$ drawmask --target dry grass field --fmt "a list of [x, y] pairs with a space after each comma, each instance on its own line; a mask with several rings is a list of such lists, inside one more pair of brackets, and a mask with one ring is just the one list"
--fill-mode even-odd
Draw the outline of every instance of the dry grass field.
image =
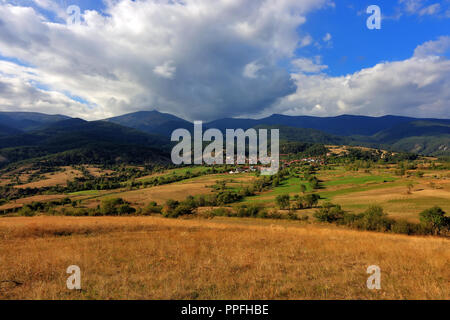
[[[21, 217], [0, 219], [0, 299], [450, 299], [450, 239], [431, 237], [417, 237], [356, 231], [299, 222], [233, 218], [176, 220], [153, 217]], [[73, 291], [66, 289], [66, 270], [69, 265], [78, 265], [81, 269], [82, 291]], [[370, 265], [378, 265], [381, 269], [381, 290], [368, 290], [366, 268]]]

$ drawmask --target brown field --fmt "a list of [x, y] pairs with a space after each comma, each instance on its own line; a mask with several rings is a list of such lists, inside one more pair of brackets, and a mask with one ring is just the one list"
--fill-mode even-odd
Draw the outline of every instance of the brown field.
[[0, 210], [3, 210], [13, 208], [19, 208], [26, 204], [39, 201], [44, 202], [61, 199], [67, 197], [66, 195], [60, 194], [57, 194], [53, 195], [39, 195], [18, 199], [4, 205], [0, 206]]
[[108, 192], [107, 195], [104, 195], [99, 199], [118, 196], [135, 205], [141, 206], [147, 204], [151, 201], [155, 201], [162, 204], [169, 199], [172, 199], [180, 201], [186, 199], [186, 197], [190, 195], [195, 196], [202, 194], [211, 194], [212, 189], [208, 186], [214, 185], [216, 181], [225, 179], [230, 180], [232, 179], [235, 182], [227, 184], [230, 186], [237, 185], [241, 183], [245, 183], [253, 179], [255, 177], [241, 174], [236, 176], [226, 175], [214, 175], [202, 176], [174, 183], [170, 184], [128, 191], [115, 190], [117, 192]]
[[48, 173], [44, 174], [45, 179], [38, 181], [33, 182], [15, 186], [17, 188], [37, 188], [53, 186], [62, 185], [66, 185], [68, 180], [72, 180], [76, 177], [81, 177], [82, 173], [78, 170], [74, 169], [69, 166], [65, 166], [67, 167], [62, 167], [63, 171], [59, 171], [54, 173]]
[[[31, 218], [0, 218], [0, 299], [262, 299], [450, 299], [450, 240], [442, 238], [405, 236], [388, 234], [363, 232], [297, 222], [250, 219], [175, 220], [152, 217], [35, 217]], [[77, 265], [81, 267], [82, 291], [71, 291], [66, 288], [66, 270], [69, 265]], [[378, 265], [381, 269], [381, 290], [369, 290], [366, 286], [368, 265]]]

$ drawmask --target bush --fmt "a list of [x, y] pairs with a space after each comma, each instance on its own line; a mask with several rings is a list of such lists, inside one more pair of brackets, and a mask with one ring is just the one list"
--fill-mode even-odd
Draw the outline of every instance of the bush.
[[439, 207], [435, 206], [435, 207], [425, 210], [419, 214], [421, 223], [430, 229], [431, 229], [434, 234], [439, 234], [443, 229], [447, 229], [450, 225], [450, 219], [445, 216], [445, 212]]
[[101, 204], [100, 209], [101, 214], [106, 215], [117, 215], [118, 213], [118, 209], [117, 211], [118, 206], [119, 206], [125, 203], [123, 199], [119, 198], [112, 198], [108, 199], [102, 200]]
[[257, 217], [259, 216], [261, 211], [262, 211], [262, 207], [259, 206], [255, 204], [251, 204], [249, 205], [242, 205], [239, 207], [238, 208], [236, 214], [239, 217]]
[[28, 205], [24, 205], [19, 211], [18, 214], [22, 216], [30, 217], [35, 215], [36, 213], [36, 211], [32, 210]]
[[164, 217], [175, 218], [176, 218], [183, 215], [189, 215], [193, 214], [193, 211], [196, 207], [196, 202], [195, 202], [193, 197], [188, 197], [185, 201], [181, 202], [181, 203], [175, 200], [170, 199], [166, 201], [166, 203], [162, 210], [162, 214]]
[[178, 217], [184, 215], [191, 215], [193, 212], [194, 208], [188, 205], [189, 204], [184, 204], [182, 203], [174, 209], [172, 213], [172, 217]]
[[153, 201], [152, 201], [143, 209], [142, 213], [145, 215], [147, 215], [161, 213], [162, 207], [157, 205], [157, 203]]
[[118, 214], [121, 215], [127, 215], [132, 214], [136, 212], [136, 209], [132, 207], [128, 204], [123, 204], [118, 207]]
[[378, 206], [372, 206], [366, 210], [360, 217], [356, 222], [355, 226], [361, 229], [373, 231], [389, 231], [393, 222], [392, 220], [387, 218], [387, 214], [384, 211], [382, 207]]
[[210, 216], [230, 216], [230, 212], [227, 209], [223, 208], [217, 208], [210, 211]]
[[333, 203], [325, 203], [322, 207], [314, 213], [314, 216], [318, 221], [331, 223], [336, 222], [343, 220], [345, 211], [342, 210], [341, 206], [332, 204]]
[[405, 220], [396, 220], [391, 226], [391, 231], [395, 233], [411, 235], [409, 234], [415, 234], [419, 231], [416, 224], [410, 223]]
[[289, 208], [290, 204], [290, 196], [286, 194], [282, 195], [278, 195], [275, 200], [276, 200], [276, 204], [278, 205], [280, 209], [285, 209]]

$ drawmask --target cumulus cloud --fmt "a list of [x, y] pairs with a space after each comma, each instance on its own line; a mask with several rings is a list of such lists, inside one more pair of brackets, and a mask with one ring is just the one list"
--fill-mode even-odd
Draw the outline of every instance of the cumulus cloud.
[[442, 36], [437, 40], [430, 41], [423, 43], [425, 44], [420, 45], [415, 49], [414, 54], [415, 57], [425, 57], [431, 55], [440, 55], [444, 54], [449, 51], [450, 47], [450, 36]]
[[168, 61], [163, 64], [159, 66], [157, 66], [152, 70], [157, 74], [164, 78], [171, 79], [174, 77], [174, 74], [176, 70], [176, 68], [173, 64], [173, 61]]
[[299, 72], [292, 75], [297, 87], [296, 92], [282, 99], [273, 110], [287, 114], [309, 114], [320, 115], [361, 114], [378, 116], [388, 114], [397, 114], [421, 117], [450, 117], [450, 60], [436, 55], [449, 48], [448, 43], [448, 37], [442, 37], [437, 40], [428, 42], [418, 47], [413, 57], [403, 61], [381, 63], [374, 66], [346, 76], [332, 77], [325, 74], [309, 75]]
[[[7, 4], [0, 5], [0, 55], [16, 58], [34, 67], [36, 78], [53, 92], [67, 93], [84, 99], [94, 106], [96, 113], [79, 114], [84, 117], [109, 116], [145, 109], [157, 109], [191, 119], [211, 119], [224, 116], [236, 116], [244, 112], [253, 113], [269, 106], [296, 89], [288, 71], [278, 65], [279, 59], [290, 59], [296, 49], [312, 42], [311, 36], [299, 36], [298, 29], [306, 20], [307, 13], [327, 5], [328, 0], [212, 0], [162, 1], [158, 0], [136, 1], [105, 1], [104, 14], [92, 10], [82, 11], [82, 24], [70, 25], [49, 21], [31, 7]], [[57, 11], [49, 0], [34, 0], [41, 6]], [[66, 105], [61, 105], [60, 113], [69, 113]], [[9, 104], [4, 103], [1, 108], [6, 109]]]
[[438, 3], [434, 4], [433, 4], [421, 9], [419, 12], [419, 15], [423, 16], [424, 15], [433, 15], [439, 12], [441, 8], [440, 4]]
[[328, 68], [328, 66], [324, 65], [321, 64], [321, 58], [318, 56], [314, 58], [314, 62], [312, 59], [305, 58], [301, 58], [293, 60], [292, 63], [295, 69], [303, 73], [317, 73]]
[[36, 76], [34, 68], [19, 66], [10, 62], [0, 61], [0, 105], [4, 110], [19, 111], [44, 110], [50, 114], [59, 114], [63, 112], [64, 114], [75, 117], [81, 114], [86, 114], [91, 113], [96, 114], [96, 110], [67, 96], [59, 92], [50, 90], [38, 82], [39, 77]]
[[[442, 11], [442, 7], [441, 3], [435, 3], [427, 4], [430, 2], [427, 0], [398, 0], [401, 7], [401, 11], [402, 11], [409, 15], [428, 16], [434, 16], [441, 17], [440, 12]], [[446, 15], [444, 12], [444, 18]], [[401, 17], [401, 12], [400, 15]]]
[[[19, 1], [8, 4], [0, 0], [0, 56], [13, 58], [10, 62], [0, 61], [0, 110], [23, 110], [65, 114], [91, 119], [99, 119], [134, 111], [154, 109], [175, 114], [191, 120], [208, 120], [222, 117], [267, 114], [271, 113], [332, 115], [351, 113], [379, 115], [388, 113], [423, 116], [449, 116], [450, 67], [445, 55], [449, 41], [447, 37], [425, 43], [417, 48], [412, 58], [402, 61], [381, 63], [373, 67], [346, 76], [332, 77], [324, 73], [328, 66], [318, 57], [308, 58], [295, 56], [315, 40], [302, 29], [309, 12], [335, 4], [326, 0], [154, 0], [140, 1], [108, 0], [103, 13], [88, 9], [82, 13], [81, 24], [70, 25], [49, 20], [30, 6], [21, 6]], [[60, 15], [64, 22], [64, 13], [49, 0], [29, 0]], [[413, 10], [424, 8], [423, 3], [416, 7], [413, 0], [402, 0]], [[332, 42], [331, 34], [326, 34], [322, 41]]]
[[251, 62], [244, 67], [243, 74], [245, 77], [253, 79], [257, 78], [257, 73], [264, 67], [256, 62]]

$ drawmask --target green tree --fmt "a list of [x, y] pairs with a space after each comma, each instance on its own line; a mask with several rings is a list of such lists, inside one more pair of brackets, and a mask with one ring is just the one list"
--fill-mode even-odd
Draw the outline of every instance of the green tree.
[[419, 214], [420, 216], [420, 221], [428, 227], [432, 229], [432, 231], [436, 234], [440, 233], [441, 230], [449, 226], [449, 218], [445, 216], [445, 213], [440, 207], [436, 206], [434, 207], [423, 211]]
[[276, 198], [276, 204], [278, 205], [280, 209], [285, 209], [289, 208], [290, 204], [290, 196], [287, 194], [283, 194], [285, 195], [278, 195]]
[[301, 184], [300, 187], [300, 192], [304, 194], [305, 193], [307, 188], [306, 187], [304, 184]]

